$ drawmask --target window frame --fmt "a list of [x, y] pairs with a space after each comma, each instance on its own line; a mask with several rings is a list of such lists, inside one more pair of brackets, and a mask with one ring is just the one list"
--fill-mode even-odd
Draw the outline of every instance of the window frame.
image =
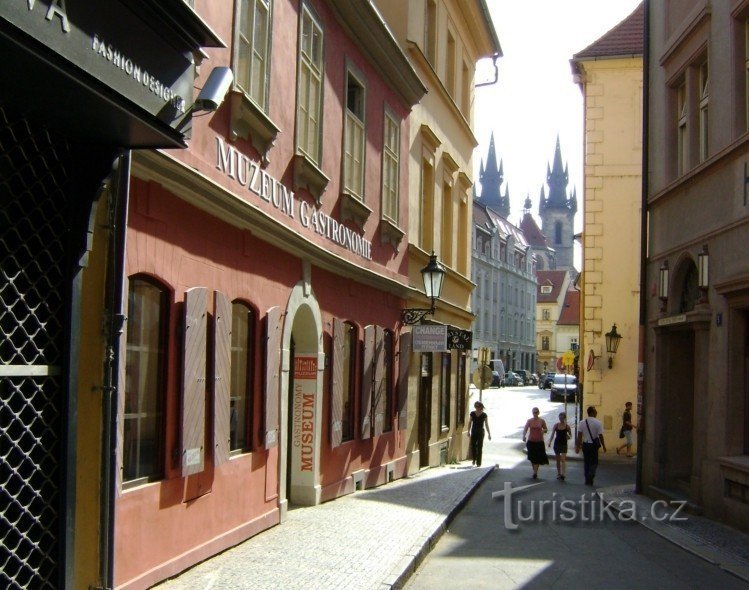
[[677, 175], [681, 176], [687, 172], [689, 168], [688, 160], [689, 148], [688, 102], [687, 99], [687, 87], [686, 80], [682, 80], [675, 86], [676, 102], [677, 151]]
[[[342, 177], [343, 191], [364, 203], [365, 197], [366, 157], [367, 132], [366, 128], [367, 122], [367, 84], [366, 79], [360, 71], [350, 62], [346, 65], [343, 119], [342, 163], [343, 171]], [[358, 101], [361, 113], [354, 112], [350, 107], [349, 100], [352, 81], [358, 86], [360, 96]], [[355, 146], [350, 145], [352, 129], [358, 135], [359, 145]], [[355, 167], [358, 171], [358, 183], [351, 178]], [[358, 155], [358, 165], [355, 164]], [[354, 154], [354, 147], [358, 153]]]
[[[322, 162], [323, 114], [324, 83], [325, 69], [325, 32], [321, 20], [309, 2], [302, 1], [299, 20], [297, 64], [297, 86], [295, 126], [295, 141], [296, 151], [301, 154], [316, 166], [320, 166]], [[305, 68], [314, 75], [318, 82], [317, 88], [316, 115], [317, 128], [316, 137], [310, 139], [305, 132], [303, 137], [303, 105], [302, 101], [303, 91], [303, 77]], [[307, 57], [305, 51], [304, 34], [306, 18], [310, 21], [313, 35], [316, 29], [320, 37], [319, 61], [315, 62], [316, 56]], [[310, 119], [309, 99], [306, 105], [308, 116], [304, 118], [307, 123]], [[314, 151], [310, 150], [310, 147], [314, 147]], [[314, 48], [313, 42], [310, 49]]]
[[437, 0], [425, 0], [425, 16], [424, 27], [425, 31], [424, 46], [424, 55], [431, 66], [436, 72], [437, 66], [438, 29], [439, 15]]
[[[154, 277], [142, 274], [136, 274], [128, 278], [128, 320], [125, 341], [124, 370], [125, 377], [122, 420], [123, 429], [122, 446], [122, 488], [126, 489], [162, 479], [166, 476], [166, 409], [168, 385], [168, 366], [170, 349], [169, 332], [171, 309], [172, 290], [163, 283]], [[144, 323], [136, 321], [137, 307], [132, 299], [134, 288], [139, 282], [157, 291], [159, 296], [158, 338], [156, 370], [155, 413], [155, 429], [157, 436], [153, 453], [153, 470], [145, 475], [139, 472], [141, 461], [141, 438], [136, 436], [136, 475], [128, 480], [127, 454], [128, 422], [136, 418], [139, 426], [141, 419], [149, 417], [147, 413], [142, 412], [140, 402], [143, 397], [136, 392], [135, 397], [138, 406], [135, 412], [127, 412], [129, 381], [132, 374], [130, 361], [131, 341], [136, 327]]]
[[[235, 9], [235, 20], [236, 24], [235, 33], [237, 39], [234, 52], [234, 59], [236, 78], [235, 84], [254, 105], [267, 115], [269, 108], [269, 91], [271, 56], [272, 8], [273, 10], [272, 0], [238, 0]], [[262, 70], [262, 74], [259, 79], [262, 85], [262, 100], [258, 100], [258, 96], [253, 90], [253, 70], [254, 58], [257, 51], [255, 19], [257, 14], [257, 7], [260, 3], [266, 10], [265, 43]], [[247, 59], [246, 84], [243, 84], [245, 71], [239, 67], [242, 56], [242, 39], [247, 39], [248, 55]], [[253, 11], [249, 17], [249, 37], [242, 27], [242, 20], [243, 8], [247, 7], [249, 12], [250, 5]]]
[[[384, 110], [383, 123], [382, 176], [382, 217], [398, 226], [399, 222], [400, 192], [400, 147], [401, 135], [400, 122], [391, 109], [386, 105]], [[389, 145], [388, 123], [392, 124], [393, 132], [395, 136], [394, 146]], [[389, 191], [387, 186], [388, 172], [392, 178], [394, 185]]]
[[709, 69], [709, 63], [707, 58], [697, 67], [698, 73], [699, 123], [699, 144], [700, 162], [705, 161], [709, 156], [709, 84], [710, 80]]

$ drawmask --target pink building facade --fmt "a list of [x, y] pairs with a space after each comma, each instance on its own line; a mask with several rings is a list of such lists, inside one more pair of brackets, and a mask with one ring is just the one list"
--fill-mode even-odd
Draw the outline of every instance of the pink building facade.
[[217, 111], [194, 115], [188, 150], [133, 152], [125, 251], [125, 309], [116, 446], [118, 474], [114, 505], [115, 587], [143, 589], [284, 520], [289, 504], [312, 505], [406, 475], [407, 388], [398, 386], [408, 369], [397, 362], [409, 336], [400, 336], [399, 318], [409, 291], [406, 253], [408, 114], [425, 89], [375, 9], [365, 2], [353, 9], [347, 0], [211, 2], [197, 0], [195, 10], [227, 44], [227, 49], [209, 50], [196, 85], [201, 88], [212, 66], [230, 66], [235, 79]]

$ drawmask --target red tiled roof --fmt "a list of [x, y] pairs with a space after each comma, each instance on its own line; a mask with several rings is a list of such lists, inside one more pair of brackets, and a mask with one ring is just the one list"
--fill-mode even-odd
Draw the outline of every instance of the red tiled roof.
[[557, 325], [579, 325], [580, 321], [580, 292], [574, 289], [569, 289], [566, 294], [564, 303], [558, 320]]
[[533, 247], [548, 248], [548, 244], [546, 238], [541, 231], [532, 215], [530, 213], [526, 213], [521, 221], [520, 226], [519, 226], [525, 236], [526, 241]]
[[[538, 286], [537, 287], [537, 302], [545, 303], [557, 302], [567, 272], [563, 270], [539, 270], [537, 273]], [[552, 288], [551, 293], [542, 293], [541, 287], [549, 284]]]
[[636, 9], [626, 18], [597, 40], [573, 56], [573, 60], [583, 60], [592, 58], [620, 56], [625, 55], [642, 55], [644, 44], [644, 4], [640, 3]]

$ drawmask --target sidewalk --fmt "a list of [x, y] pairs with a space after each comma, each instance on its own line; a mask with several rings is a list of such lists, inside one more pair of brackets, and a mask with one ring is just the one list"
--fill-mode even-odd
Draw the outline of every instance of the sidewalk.
[[382, 486], [354, 493], [319, 506], [290, 509], [286, 521], [228, 550], [157, 586], [158, 590], [301, 589], [381, 589], [402, 587], [482, 481], [491, 473], [493, 467], [474, 468], [465, 462], [461, 465], [432, 468]]
[[654, 513], [660, 518], [665, 513], [673, 514], [673, 510], [665, 510], [663, 503], [654, 506], [654, 499], [634, 493], [634, 486], [597, 488], [597, 490], [607, 501], [611, 501], [614, 508], [629, 511], [634, 503], [638, 522], [655, 533], [688, 551], [748, 582], [749, 582], [749, 535], [723, 524], [698, 515], [681, 512], [674, 516], [679, 520], [662, 520], [651, 518]]

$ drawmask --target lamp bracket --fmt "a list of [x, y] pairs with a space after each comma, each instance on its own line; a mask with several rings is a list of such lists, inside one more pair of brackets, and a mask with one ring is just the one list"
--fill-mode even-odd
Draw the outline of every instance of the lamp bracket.
[[434, 308], [406, 308], [401, 311], [401, 322], [405, 325], [412, 325], [420, 323], [426, 316], [434, 313]]

